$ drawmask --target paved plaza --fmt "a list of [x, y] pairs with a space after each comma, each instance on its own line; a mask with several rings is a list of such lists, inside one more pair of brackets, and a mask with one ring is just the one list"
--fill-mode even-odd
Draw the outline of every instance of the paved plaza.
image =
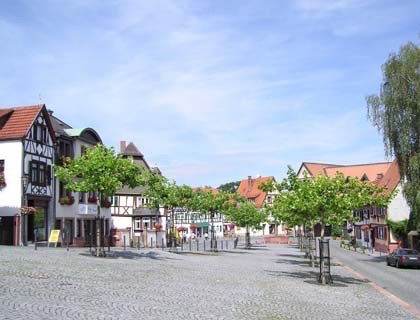
[[126, 251], [112, 248], [109, 257], [97, 258], [91, 256], [88, 249], [40, 248], [36, 251], [30, 247], [0, 247], [0, 319], [242, 319], [417, 319], [416, 317], [374, 289], [368, 282], [356, 278], [345, 268], [339, 265], [332, 265], [334, 285], [322, 286], [317, 283], [317, 269], [311, 267], [298, 249], [280, 245], [260, 245], [252, 250], [236, 249], [216, 254], [208, 253], [173, 253], [155, 249], [131, 249]]

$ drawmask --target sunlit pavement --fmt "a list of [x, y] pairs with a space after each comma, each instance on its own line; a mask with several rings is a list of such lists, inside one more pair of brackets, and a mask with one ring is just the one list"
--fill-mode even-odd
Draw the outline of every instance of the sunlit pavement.
[[0, 247], [0, 319], [229, 319], [417, 319], [413, 314], [388, 299], [365, 281], [356, 277], [343, 266], [332, 265], [334, 284], [325, 286], [317, 283], [318, 269], [312, 268], [299, 250], [282, 245], [258, 245], [251, 250], [233, 249], [227, 252], [199, 254], [183, 252], [173, 253], [155, 249], [133, 249], [129, 250], [111, 249], [111, 254], [104, 258], [91, 257], [88, 249], [40, 248], [36, 251], [30, 247]]

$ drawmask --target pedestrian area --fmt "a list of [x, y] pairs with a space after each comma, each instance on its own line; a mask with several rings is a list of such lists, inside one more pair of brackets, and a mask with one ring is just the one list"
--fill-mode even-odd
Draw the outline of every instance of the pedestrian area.
[[365, 281], [357, 279], [344, 268], [333, 263], [332, 270], [334, 284], [322, 287], [317, 281], [317, 269], [310, 266], [300, 250], [282, 245], [260, 245], [249, 251], [240, 247], [219, 253], [207, 252], [169, 252], [156, 249], [134, 249], [126, 250], [112, 249], [106, 258], [97, 258], [90, 255], [88, 249], [45, 248], [13, 247], [0, 246], [0, 319], [201, 319], [414, 319], [418, 318], [389, 300]]

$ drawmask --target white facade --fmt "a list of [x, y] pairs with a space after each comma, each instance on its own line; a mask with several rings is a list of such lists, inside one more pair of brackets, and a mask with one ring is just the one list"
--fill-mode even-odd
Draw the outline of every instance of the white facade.
[[392, 200], [388, 206], [387, 211], [388, 219], [389, 219], [396, 222], [404, 220], [409, 218], [410, 210], [410, 208], [403, 194], [401, 184], [399, 184], [396, 189], [396, 195]]
[[1, 216], [12, 216], [20, 213], [20, 209], [22, 204], [22, 168], [23, 164], [22, 160], [23, 156], [23, 146], [22, 141], [5, 141], [0, 144], [0, 160], [4, 160], [4, 174], [6, 185], [0, 192]]

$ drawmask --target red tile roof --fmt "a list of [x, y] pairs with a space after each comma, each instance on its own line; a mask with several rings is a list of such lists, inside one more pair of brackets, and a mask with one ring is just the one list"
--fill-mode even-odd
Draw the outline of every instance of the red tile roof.
[[258, 208], [262, 207], [263, 204], [266, 197], [267, 193], [260, 190], [259, 187], [260, 184], [267, 181], [274, 180], [274, 176], [269, 176], [267, 177], [258, 177], [254, 179], [250, 177], [247, 179], [242, 180], [239, 186], [237, 191], [239, 194], [247, 199], [254, 201], [256, 207]]
[[346, 177], [356, 177], [360, 179], [365, 176], [368, 180], [372, 182], [384, 175], [391, 165], [391, 162], [387, 162], [385, 163], [376, 163], [368, 164], [352, 165], [336, 167], [326, 167], [325, 170], [327, 176], [331, 177], [335, 175], [337, 171], [342, 173]]
[[0, 140], [20, 139], [24, 138], [30, 129], [33, 123], [38, 116], [42, 109], [45, 108], [45, 105], [35, 105], [33, 106], [17, 107], [2, 109], [0, 109], [0, 122], [3, 124], [0, 128]]
[[396, 160], [394, 160], [382, 178], [376, 181], [375, 184], [379, 187], [384, 187], [389, 190], [393, 190], [397, 187], [401, 180], [401, 178], [398, 164]]
[[339, 165], [330, 164], [314, 163], [308, 162], [304, 162], [303, 161], [302, 166], [306, 166], [305, 167], [312, 176], [324, 175], [325, 176], [326, 174], [324, 170], [326, 167], [330, 167], [335, 166], [333, 167], [338, 167]]
[[374, 163], [369, 164], [347, 165], [333, 165], [314, 163], [310, 163], [304, 162], [303, 164], [313, 176], [317, 176], [321, 175], [325, 176], [332, 177], [338, 172], [342, 173], [346, 177], [356, 177], [360, 179], [367, 177], [368, 181], [374, 183], [380, 187], [384, 187], [389, 190], [394, 190], [400, 182], [399, 168], [396, 159], [392, 162]]

